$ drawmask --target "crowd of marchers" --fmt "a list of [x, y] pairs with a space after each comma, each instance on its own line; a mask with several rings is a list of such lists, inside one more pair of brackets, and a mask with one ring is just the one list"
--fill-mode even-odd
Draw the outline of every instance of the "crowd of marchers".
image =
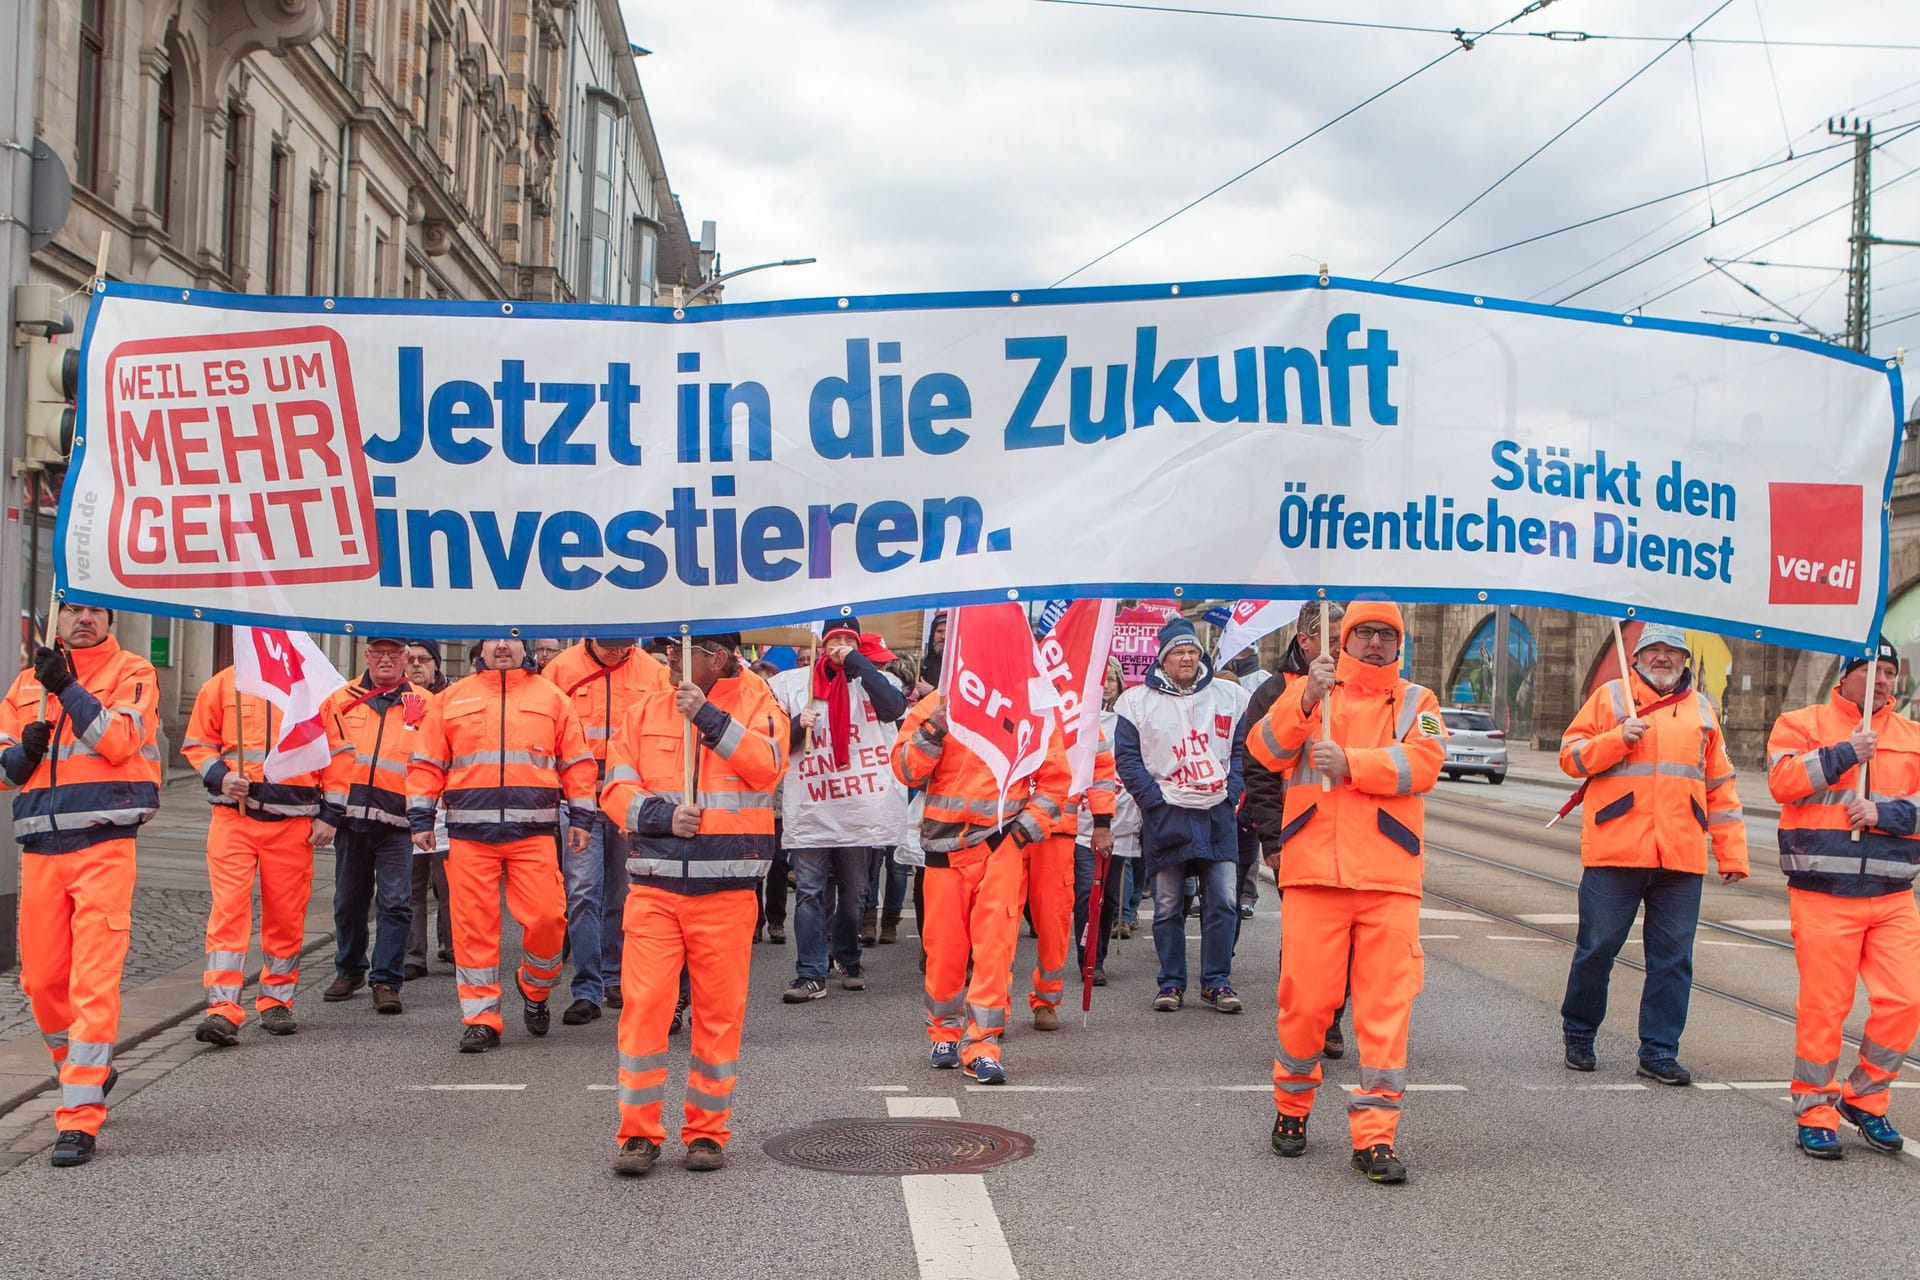
[[[1271, 1148], [1300, 1157], [1325, 1058], [1343, 1056], [1348, 1009], [1359, 1075], [1347, 1105], [1352, 1166], [1377, 1184], [1405, 1181], [1396, 1138], [1406, 1087], [1409, 1016], [1424, 977], [1419, 933], [1425, 798], [1444, 767], [1446, 731], [1434, 695], [1400, 675], [1408, 636], [1396, 605], [1360, 601], [1303, 608], [1277, 670], [1216, 671], [1190, 622], [1169, 620], [1145, 682], [1124, 689], [1118, 662], [1108, 662], [1093, 779], [1077, 793], [1057, 718], [1042, 763], [1008, 790], [950, 728], [940, 680], [944, 619], [916, 664], [843, 615], [826, 620], [813, 655], [785, 670], [721, 631], [638, 640], [480, 641], [468, 677], [448, 682], [433, 641], [369, 636], [360, 672], [322, 707], [330, 763], [313, 773], [268, 781], [262, 765], [285, 730], [277, 710], [219, 671], [199, 692], [182, 749], [211, 801], [203, 1041], [223, 1048], [240, 1042], [258, 884], [260, 965], [252, 1007], [263, 1032], [290, 1036], [316, 851], [334, 856], [335, 974], [322, 999], [346, 1002], [367, 986], [375, 1013], [401, 1014], [406, 982], [452, 964], [466, 1054], [503, 1043], [502, 900], [522, 933], [512, 985], [528, 1035], [581, 1024], [618, 1012], [616, 1172], [638, 1176], [661, 1156], [670, 1035], [688, 1029], [681, 1141], [688, 1170], [724, 1166], [754, 943], [786, 943], [790, 886], [795, 964], [781, 999], [796, 1006], [867, 985], [864, 948], [898, 943], [909, 897], [920, 955], [930, 1067], [999, 1085], [1022, 918], [1037, 942], [1026, 1005], [1034, 1030], [1056, 1031], [1070, 970], [1104, 986], [1109, 943], [1131, 937], [1142, 900], [1151, 902], [1155, 1011], [1180, 1012], [1189, 992], [1188, 918], [1199, 915], [1199, 1003], [1238, 1015], [1232, 960], [1265, 860], [1283, 897]], [[1875, 657], [1847, 661], [1827, 701], [1783, 715], [1770, 739], [1767, 787], [1784, 808], [1778, 830], [1800, 977], [1792, 1079], [1798, 1146], [1812, 1157], [1839, 1158], [1843, 1122], [1876, 1151], [1902, 1147], [1886, 1113], [1890, 1087], [1920, 1026], [1919, 728], [1890, 705], [1898, 654], [1883, 641]], [[110, 610], [69, 605], [0, 705], [0, 764], [22, 849], [21, 980], [60, 1080], [53, 1164], [88, 1163], [107, 1110], [133, 898], [136, 832], [158, 809], [162, 779], [154, 669], [115, 643]], [[1565, 1066], [1594, 1072], [1612, 962], [1643, 909], [1646, 968], [1637, 1073], [1668, 1085], [1691, 1083], [1679, 1056], [1707, 858], [1729, 882], [1748, 873], [1745, 827], [1714, 704], [1691, 684], [1684, 632], [1647, 625], [1625, 670], [1589, 697], [1561, 741], [1561, 767], [1581, 784], [1583, 862], [1577, 943], [1562, 1009]], [[1860, 980], [1871, 1004], [1856, 1065], [1841, 1078], [1842, 1031]]]

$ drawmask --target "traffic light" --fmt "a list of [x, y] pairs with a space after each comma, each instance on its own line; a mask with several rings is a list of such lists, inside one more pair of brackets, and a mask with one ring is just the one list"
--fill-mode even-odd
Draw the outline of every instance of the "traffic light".
[[76, 405], [81, 369], [79, 348], [47, 341], [30, 343], [28, 350], [27, 407], [26, 427], [28, 465], [41, 468], [64, 465], [73, 447], [76, 424]]

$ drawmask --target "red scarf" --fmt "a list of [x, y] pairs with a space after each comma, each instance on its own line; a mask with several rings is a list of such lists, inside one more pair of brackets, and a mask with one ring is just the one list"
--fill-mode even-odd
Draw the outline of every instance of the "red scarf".
[[831, 666], [823, 654], [818, 660], [813, 671], [812, 697], [826, 701], [830, 742], [835, 770], [846, 770], [849, 763], [848, 751], [851, 734], [851, 706], [850, 685], [844, 666]]

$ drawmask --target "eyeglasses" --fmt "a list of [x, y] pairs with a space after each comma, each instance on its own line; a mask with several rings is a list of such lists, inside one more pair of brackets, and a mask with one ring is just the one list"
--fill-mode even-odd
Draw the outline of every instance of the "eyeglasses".
[[1374, 641], [1393, 642], [1398, 640], [1399, 634], [1393, 627], [1360, 625], [1352, 628], [1349, 633], [1351, 637], [1359, 640], [1363, 643], [1369, 643]]

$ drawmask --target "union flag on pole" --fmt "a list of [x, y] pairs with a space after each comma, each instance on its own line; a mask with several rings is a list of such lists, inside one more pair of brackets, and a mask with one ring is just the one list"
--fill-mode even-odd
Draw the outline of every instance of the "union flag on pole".
[[1037, 770], [1046, 755], [1056, 694], [1037, 649], [1024, 609], [1016, 603], [958, 607], [949, 613], [942, 682], [951, 734], [990, 768], [1000, 789], [1000, 816], [1004, 819], [1008, 789]]
[[1285, 626], [1290, 619], [1288, 603], [1280, 601], [1240, 600], [1236, 604], [1227, 623], [1222, 629], [1216, 649], [1215, 667], [1222, 666], [1269, 634]]
[[1072, 779], [1072, 793], [1081, 796], [1092, 782], [1100, 735], [1100, 715], [1106, 666], [1112, 643], [1117, 601], [1084, 599], [1072, 602], [1061, 612], [1040, 645], [1041, 659], [1054, 688]]
[[234, 627], [235, 683], [241, 693], [260, 696], [283, 712], [282, 734], [263, 763], [266, 780], [275, 781], [324, 768], [331, 753], [319, 709], [327, 697], [347, 683], [305, 632], [238, 626]]

